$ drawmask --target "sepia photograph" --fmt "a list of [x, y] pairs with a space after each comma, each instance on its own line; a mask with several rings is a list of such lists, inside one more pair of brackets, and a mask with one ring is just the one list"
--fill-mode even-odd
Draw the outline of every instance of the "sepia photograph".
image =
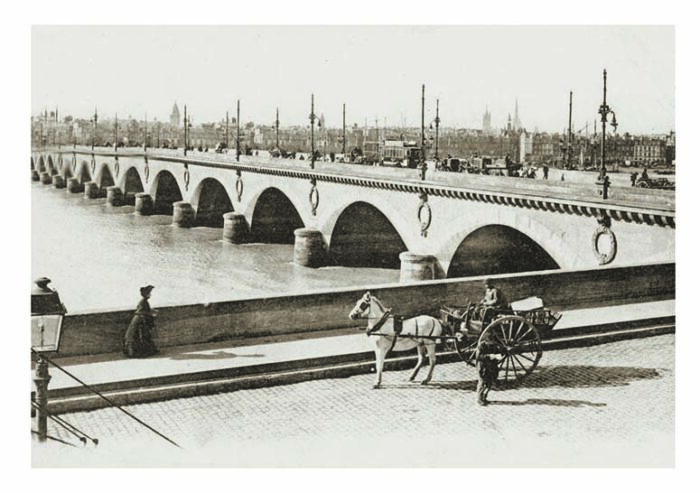
[[409, 468], [626, 468], [671, 469], [677, 467], [676, 306], [676, 144], [677, 28], [670, 22], [604, 23], [473, 22], [465, 14], [450, 22], [328, 22], [244, 23], [224, 15], [213, 24], [189, 22], [156, 23], [148, 14], [142, 21], [34, 22], [29, 26], [30, 130], [20, 124], [31, 172], [16, 181], [27, 193], [28, 266], [14, 282], [31, 290], [31, 354], [28, 385], [31, 407], [31, 434], [24, 432], [32, 469], [75, 468]]

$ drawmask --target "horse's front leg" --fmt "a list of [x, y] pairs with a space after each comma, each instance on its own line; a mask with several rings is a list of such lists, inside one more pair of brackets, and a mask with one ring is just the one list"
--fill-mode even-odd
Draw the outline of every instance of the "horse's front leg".
[[385, 349], [378, 345], [375, 350], [375, 360], [376, 374], [377, 374], [375, 383], [374, 388], [380, 388], [382, 379], [382, 373], [385, 355]]
[[424, 355], [425, 349], [423, 345], [419, 345], [417, 346], [418, 356], [418, 361], [409, 378], [409, 381], [413, 382], [423, 364], [424, 360]]
[[429, 370], [427, 375], [425, 379], [421, 382], [422, 386], [430, 382], [432, 378], [433, 371], [435, 367], [436, 363], [436, 345], [434, 344], [429, 345], [427, 348], [429, 360]]

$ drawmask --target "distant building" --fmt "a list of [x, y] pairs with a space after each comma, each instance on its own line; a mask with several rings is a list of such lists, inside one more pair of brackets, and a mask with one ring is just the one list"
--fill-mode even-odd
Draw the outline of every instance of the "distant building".
[[180, 121], [180, 112], [178, 107], [176, 103], [174, 103], [171, 113], [170, 118], [170, 124], [176, 127], [179, 127]]
[[515, 112], [513, 122], [513, 128], [516, 132], [517, 131], [521, 130], [523, 127], [519, 117], [518, 102], [516, 98], [515, 105]]
[[492, 133], [491, 120], [491, 115], [489, 111], [487, 106], [484, 114], [482, 118], [482, 129], [483, 133], [488, 135]]

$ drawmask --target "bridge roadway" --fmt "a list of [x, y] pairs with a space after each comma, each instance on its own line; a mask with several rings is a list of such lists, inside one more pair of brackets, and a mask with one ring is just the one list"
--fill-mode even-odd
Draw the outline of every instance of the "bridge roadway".
[[119, 197], [135, 199], [136, 211], [143, 211], [143, 199], [154, 200], [154, 207], [169, 209], [175, 224], [185, 226], [212, 224], [223, 225], [224, 239], [234, 242], [287, 242], [295, 244], [294, 262], [311, 268], [330, 264], [401, 268], [401, 279], [409, 281], [533, 270], [594, 268], [599, 265], [634, 265], [645, 262], [674, 261], [675, 242], [675, 192], [639, 189], [615, 183], [604, 200], [599, 185], [574, 181], [537, 180], [428, 171], [425, 181], [420, 179], [419, 170], [318, 162], [312, 171], [309, 161], [243, 156], [238, 163], [232, 155], [192, 152], [186, 157], [173, 151], [115, 151], [108, 149], [66, 148], [38, 151], [31, 157], [33, 173], [44, 172], [50, 184], [52, 174], [70, 181], [69, 192], [84, 191], [88, 199], [106, 195], [109, 204], [120, 205]]

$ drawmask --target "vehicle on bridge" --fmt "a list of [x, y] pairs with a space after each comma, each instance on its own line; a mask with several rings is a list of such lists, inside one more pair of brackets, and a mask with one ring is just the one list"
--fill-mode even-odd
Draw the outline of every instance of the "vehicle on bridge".
[[398, 166], [412, 168], [417, 168], [421, 161], [421, 149], [415, 141], [393, 140], [385, 140], [381, 150], [381, 158], [383, 163], [386, 162], [397, 163]]
[[466, 306], [442, 306], [441, 311], [441, 321], [448, 330], [447, 342], [459, 355], [464, 362], [471, 366], [476, 366], [478, 353], [496, 356], [499, 368], [498, 384], [517, 384], [530, 374], [536, 367], [542, 355], [541, 339], [548, 337], [562, 315], [543, 308], [544, 304], [540, 298], [532, 297], [511, 303], [508, 308], [499, 309], [468, 302]]
[[504, 158], [499, 158], [491, 156], [472, 157], [467, 164], [467, 172], [474, 174], [480, 174], [510, 176], [514, 176], [516, 171], [520, 166], [512, 161], [508, 155]]
[[436, 349], [438, 344], [443, 343], [450, 349], [455, 351], [468, 366], [475, 366], [480, 357], [487, 356], [495, 360], [499, 371], [496, 383], [501, 386], [517, 385], [535, 369], [542, 355], [541, 337], [548, 337], [562, 315], [543, 308], [544, 304], [540, 298], [534, 297], [511, 303], [508, 308], [498, 309], [468, 302], [466, 306], [442, 306], [440, 319], [425, 315], [408, 318], [393, 314], [392, 308], [385, 308], [381, 302], [368, 291], [357, 303], [349, 315], [352, 320], [368, 319], [366, 334], [377, 338], [375, 350], [377, 374], [375, 388], [380, 388], [385, 357], [393, 348], [399, 351], [418, 348], [418, 362], [409, 379], [413, 381], [422, 365], [425, 352], [429, 359], [429, 371], [422, 384], [430, 382], [436, 362]]
[[675, 183], [664, 177], [656, 178], [651, 178], [648, 177], [644, 178], [638, 178], [633, 186], [640, 188], [661, 189], [668, 190], [675, 190]]

